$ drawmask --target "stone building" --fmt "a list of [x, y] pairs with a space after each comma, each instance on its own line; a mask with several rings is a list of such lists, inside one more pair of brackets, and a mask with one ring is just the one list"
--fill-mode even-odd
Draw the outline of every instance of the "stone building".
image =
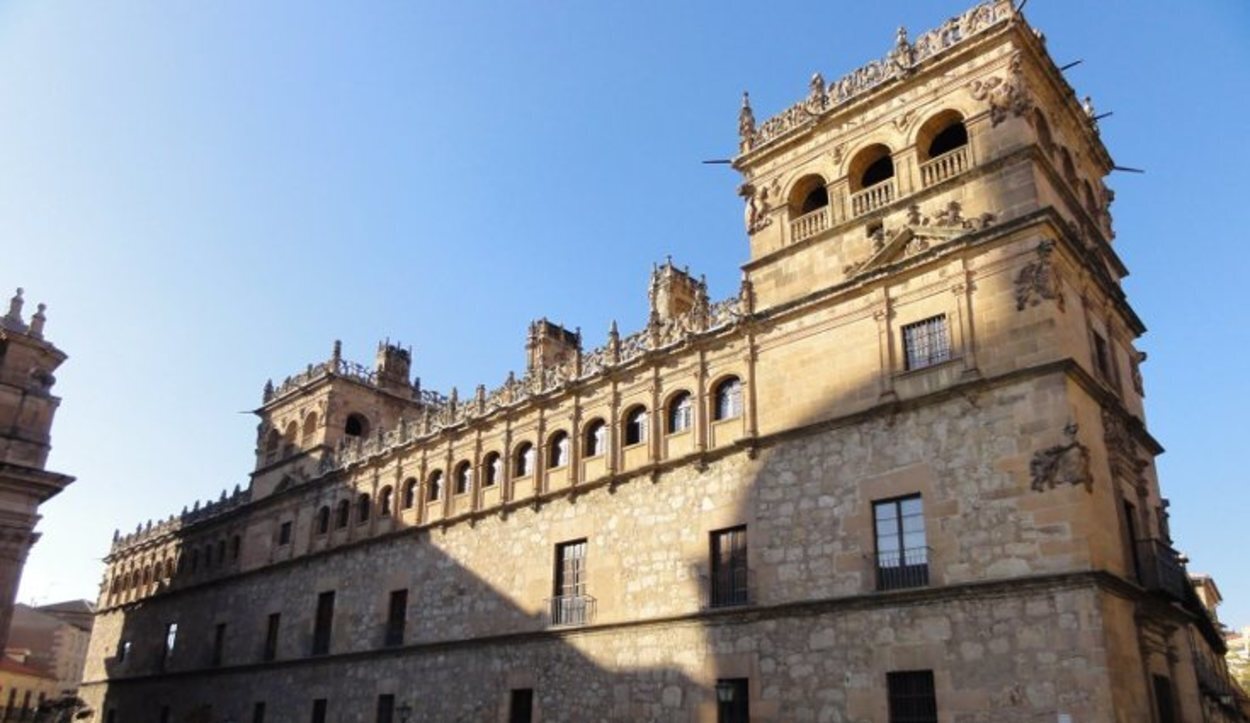
[[19, 660], [25, 665], [53, 677], [58, 683], [58, 695], [74, 695], [82, 678], [95, 606], [87, 600], [74, 600], [37, 607], [20, 604], [15, 605], [6, 654]]
[[6, 638], [22, 571], [28, 551], [40, 535], [33, 530], [39, 518], [37, 509], [40, 504], [58, 493], [73, 481], [72, 477], [46, 470], [45, 465], [50, 448], [50, 430], [60, 399], [50, 393], [55, 381], [53, 373], [67, 356], [42, 336], [46, 320], [45, 305], [39, 304], [28, 325], [23, 318], [23, 292], [20, 288], [11, 300], [7, 314], [0, 318], [0, 651]]
[[1224, 646], [1173, 548], [1153, 460], [1162, 450], [1144, 426], [1139, 321], [1119, 284], [1127, 271], [1114, 249], [1106, 176], [1113, 166], [1088, 103], [1080, 102], [1046, 52], [1044, 40], [1006, 0], [993, 0], [912, 39], [901, 28], [885, 56], [832, 83], [815, 75], [804, 99], [761, 124], [744, 96], [738, 157], [749, 242], [740, 294], [713, 302], [702, 279], [667, 262], [651, 274], [647, 327], [588, 350], [580, 334], [543, 319], [530, 326], [525, 371], [494, 388], [442, 395], [412, 382], [411, 350], [383, 343], [372, 369], [345, 361], [336, 343], [330, 358], [263, 390], [254, 470], [247, 488], [112, 540], [82, 693], [104, 721], [1034, 721], [1130, 723], [1240, 719], [1203, 688], [1194, 660]]

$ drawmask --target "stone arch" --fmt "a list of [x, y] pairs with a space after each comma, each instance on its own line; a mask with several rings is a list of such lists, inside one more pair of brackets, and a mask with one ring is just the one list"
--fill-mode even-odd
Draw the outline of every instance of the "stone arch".
[[484, 456], [482, 464], [482, 487], [491, 487], [497, 484], [501, 481], [503, 473], [502, 458], [499, 452], [495, 451], [491, 451]]
[[914, 141], [920, 162], [930, 160], [961, 147], [966, 147], [970, 141], [964, 115], [959, 111], [952, 108], [946, 108], [935, 113], [918, 126]]
[[426, 497], [427, 501], [436, 501], [442, 498], [442, 471], [437, 469], [431, 472], [427, 480], [426, 493]]
[[364, 437], [368, 435], [370, 427], [368, 419], [362, 414], [354, 412], [347, 415], [345, 419], [343, 431], [346, 436], [353, 437]]
[[570, 460], [570, 444], [568, 431], [563, 430], [557, 430], [548, 437], [547, 450], [547, 465], [550, 470], [567, 465]]
[[883, 143], [873, 143], [859, 149], [851, 158], [847, 167], [847, 174], [851, 192], [856, 192], [893, 178], [895, 174], [892, 152], [889, 146]]
[[583, 435], [583, 456], [588, 457], [596, 457], [603, 454], [607, 451], [607, 425], [603, 418], [597, 416], [585, 425]]
[[454, 494], [464, 494], [468, 492], [472, 485], [472, 463], [466, 459], [458, 463], [454, 469], [453, 479], [454, 483]]
[[315, 436], [318, 419], [317, 413], [314, 411], [308, 413], [303, 422], [301, 444], [306, 447], [311, 445]]
[[821, 174], [809, 173], [797, 179], [790, 188], [787, 198], [787, 206], [790, 218], [793, 219], [829, 206], [829, 199], [826, 180]]

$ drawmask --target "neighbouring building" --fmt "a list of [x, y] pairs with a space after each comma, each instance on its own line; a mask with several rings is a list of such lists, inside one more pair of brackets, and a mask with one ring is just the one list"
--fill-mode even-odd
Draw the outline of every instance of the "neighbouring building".
[[59, 698], [59, 685], [55, 676], [20, 661], [7, 657], [0, 657], [0, 721], [28, 721], [34, 717], [38, 708], [46, 701], [51, 701]]
[[22, 316], [23, 293], [20, 287], [10, 302], [8, 311], [0, 320], [0, 651], [4, 647], [22, 571], [28, 552], [40, 535], [34, 529], [39, 518], [38, 506], [62, 490], [73, 481], [72, 477], [44, 469], [50, 447], [50, 430], [60, 399], [50, 393], [55, 381], [53, 373], [67, 356], [44, 338], [45, 305], [39, 304], [28, 325]]
[[38, 607], [19, 604], [15, 605], [6, 654], [19, 659], [27, 666], [54, 677], [58, 682], [57, 695], [68, 696], [75, 695], [82, 676], [95, 608], [94, 604], [85, 600], [72, 600]]
[[740, 294], [713, 302], [702, 279], [668, 262], [652, 271], [647, 327], [586, 349], [581, 335], [544, 319], [530, 326], [524, 371], [495, 388], [440, 394], [413, 383], [411, 350], [383, 343], [371, 368], [345, 361], [340, 351], [263, 391], [254, 470], [246, 488], [113, 539], [81, 693], [102, 721], [841, 721], [1122, 723], [1244, 720], [1230, 703], [1211, 700], [1195, 661], [1222, 655], [1225, 646], [1173, 547], [1153, 459], [1163, 450], [1146, 429], [1137, 337], [1145, 331], [1120, 286], [1127, 271], [1114, 248], [1106, 176], [1113, 167], [1089, 101], [1079, 100], [1024, 17], [1006, 0], [993, 0], [913, 38], [900, 28], [886, 55], [831, 83], [815, 75], [801, 101], [760, 124], [745, 96], [738, 121], [748, 243]]

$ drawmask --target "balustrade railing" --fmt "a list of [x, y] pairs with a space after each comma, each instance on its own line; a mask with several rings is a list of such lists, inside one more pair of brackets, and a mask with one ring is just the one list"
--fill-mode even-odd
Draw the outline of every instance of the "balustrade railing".
[[852, 212], [854, 216], [863, 215], [886, 205], [896, 198], [894, 178], [891, 178], [873, 185], [854, 193], [850, 197]]
[[964, 145], [925, 162], [920, 165], [921, 178], [923, 187], [927, 188], [963, 172], [969, 167], [968, 156], [968, 146]]
[[830, 210], [828, 205], [805, 214], [790, 222], [791, 242], [798, 242], [814, 236], [830, 227]]

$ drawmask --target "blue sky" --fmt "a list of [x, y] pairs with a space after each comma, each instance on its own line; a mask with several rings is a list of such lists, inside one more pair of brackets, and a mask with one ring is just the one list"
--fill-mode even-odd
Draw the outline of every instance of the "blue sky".
[[[256, 408], [265, 379], [282, 377], [328, 355], [334, 338], [342, 338], [346, 355], [367, 362], [384, 336], [411, 345], [425, 387], [494, 385], [522, 364], [526, 323], [541, 315], [582, 329], [589, 345], [601, 344], [612, 318], [631, 331], [643, 323], [649, 266], [667, 255], [707, 276], [715, 299], [734, 292], [747, 250], [734, 172], [699, 161], [733, 154], [740, 93], [749, 89], [761, 120], [801, 97], [814, 70], [831, 79], [888, 50], [899, 22], [919, 32], [966, 8], [962, 1], [819, 3], [810, 7], [714, 2], [491, 3], [127, 2], [0, 4], [0, 294], [20, 285], [49, 306], [48, 336], [70, 354], [55, 390], [65, 398], [56, 422], [50, 466], [80, 479], [43, 509], [42, 538], [31, 555], [19, 599], [95, 598], [110, 534], [245, 483], [252, 463]], [[1148, 169], [1146, 176], [1115, 174], [1117, 248], [1132, 272], [1124, 287], [1150, 330], [1143, 340], [1149, 425], [1168, 451], [1158, 462], [1165, 494], [1172, 499], [1174, 536], [1196, 570], [1214, 574], [1225, 595], [1224, 621], [1250, 625], [1250, 576], [1237, 536], [1250, 508], [1250, 486], [1242, 462], [1250, 339], [1240, 213], [1247, 196], [1250, 5], [1234, 0], [1197, 3], [1033, 0], [1025, 10], [1060, 63], [1085, 60], [1067, 74], [1077, 91], [1114, 115], [1101, 123], [1104, 140], [1119, 164]]]

